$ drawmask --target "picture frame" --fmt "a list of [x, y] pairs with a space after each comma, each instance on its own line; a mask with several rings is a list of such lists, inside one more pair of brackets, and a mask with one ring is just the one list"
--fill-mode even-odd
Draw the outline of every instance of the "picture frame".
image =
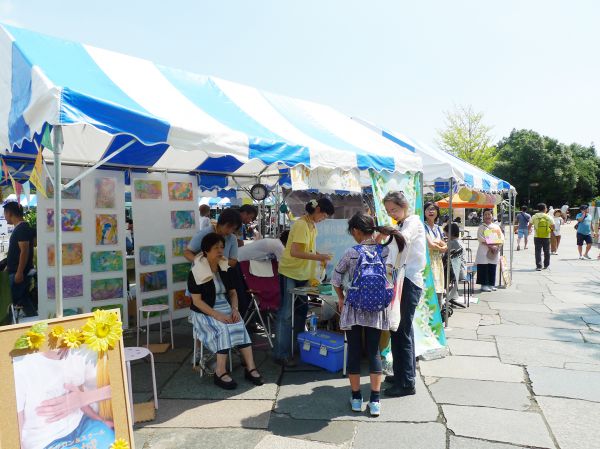
[[[52, 335], [54, 329], [74, 330], [81, 329], [96, 316], [92, 313], [0, 327], [0, 347], [6, 348], [0, 355], [0, 372], [4, 380], [0, 385], [0, 391], [4, 400], [0, 402], [0, 448], [26, 449], [22, 442], [30, 438], [45, 438], [55, 445], [57, 433], [62, 431], [61, 423], [68, 419], [82, 419], [73, 431], [62, 438], [77, 438], [83, 444], [90, 444], [89, 434], [97, 439], [95, 448], [108, 449], [115, 439], [125, 440], [131, 448], [135, 447], [134, 442], [130, 399], [129, 399], [123, 340], [121, 335], [113, 346], [104, 352], [97, 352], [84, 344], [77, 348], [68, 348]], [[108, 381], [104, 380], [104, 385], [110, 385], [108, 397], [101, 402], [91, 402], [86, 406], [74, 409], [67, 417], [63, 417], [49, 425], [39, 421], [41, 417], [34, 414], [48, 397], [56, 399], [68, 395], [68, 389], [58, 397], [56, 388], [64, 379], [60, 376], [70, 376], [69, 380], [77, 377], [79, 371], [86, 374], [85, 383], [77, 388], [87, 392], [90, 382], [100, 390], [100, 379], [108, 376]], [[42, 325], [47, 324], [47, 329], [40, 333], [46, 336], [37, 349], [14, 349], [16, 342], [32, 331], [36, 325]], [[57, 378], [54, 387], [50, 382], [30, 383], [16, 382], [16, 378], [21, 379], [31, 373], [32, 378], [49, 369], [48, 363], [59, 363], [52, 366], [53, 376], [46, 376], [46, 379]], [[44, 432], [32, 431], [25, 425], [30, 415], [30, 426], [44, 425]], [[18, 404], [36, 404], [18, 411]], [[120, 309], [112, 309], [109, 313], [116, 313], [121, 322]], [[111, 412], [110, 418], [102, 415], [108, 408]], [[105, 432], [111, 425], [115, 433]], [[92, 379], [89, 373], [98, 376]], [[23, 394], [28, 394], [24, 402]], [[84, 421], [89, 424], [82, 427]], [[84, 362], [86, 367], [80, 367]]]

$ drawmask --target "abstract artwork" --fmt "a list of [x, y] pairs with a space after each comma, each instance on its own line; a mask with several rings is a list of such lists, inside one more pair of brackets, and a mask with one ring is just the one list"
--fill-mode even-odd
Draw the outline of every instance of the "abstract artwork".
[[[74, 185], [65, 190], [62, 190], [62, 199], [73, 200], [81, 200], [81, 184], [78, 180]], [[46, 189], [47, 195], [49, 199], [54, 198], [54, 186], [48, 177], [46, 180]], [[62, 178], [60, 182], [64, 185], [71, 181], [73, 179], [66, 178]]]
[[188, 245], [191, 240], [191, 237], [180, 237], [176, 238], [172, 238], [172, 256], [175, 257], [183, 256], [184, 254], [185, 249], [186, 251]]
[[[71, 276], [63, 276], [63, 298], [72, 298], [79, 297], [83, 296], [83, 275], [73, 275]], [[55, 277], [49, 277], [47, 281], [47, 295], [49, 299], [56, 299], [55, 289], [56, 291], [55, 281]]]
[[114, 245], [118, 243], [117, 232], [117, 215], [109, 214], [97, 214], [96, 217], [96, 245]]
[[[82, 215], [80, 209], [62, 209], [61, 224], [61, 230], [64, 232], [82, 232]], [[54, 209], [47, 209], [46, 217], [47, 219], [47, 229], [50, 233], [54, 231], [55, 218], [54, 220]]]
[[122, 251], [98, 251], [91, 253], [91, 271], [96, 272], [123, 271], [123, 255]]
[[[79, 265], [83, 263], [83, 250], [82, 243], [66, 243], [62, 245], [62, 261], [63, 265]], [[55, 266], [55, 245], [53, 244], [48, 245], [47, 258], [47, 262], [48, 266]]]
[[162, 185], [161, 181], [155, 180], [141, 180], [137, 179], [139, 180], [134, 180], [134, 193], [136, 199], [162, 199]]
[[178, 309], [189, 308], [191, 304], [191, 297], [185, 295], [186, 291], [184, 290], [178, 290], [173, 293], [173, 299], [174, 309], [176, 310]]
[[168, 182], [168, 191], [169, 199], [173, 201], [193, 201], [193, 184], [190, 182]]
[[191, 264], [187, 262], [183, 263], [172, 264], [172, 274], [173, 282], [183, 282], [187, 281], [189, 273], [191, 268]]
[[139, 248], [139, 259], [141, 265], [156, 265], [165, 264], [166, 262], [165, 245], [152, 245], [150, 246], [143, 246]]
[[110, 278], [108, 279], [99, 279], [91, 281], [91, 295], [92, 301], [112, 299], [121, 298], [123, 297], [123, 278]]
[[167, 288], [167, 273], [165, 269], [160, 271], [150, 272], [140, 274], [140, 284], [141, 292], [147, 292], [161, 290]]
[[171, 224], [173, 229], [193, 229], [195, 226], [195, 215], [194, 211], [188, 210], [182, 211], [171, 211]]
[[95, 178], [95, 208], [114, 208], [115, 206], [116, 182], [116, 178], [107, 177], [105, 178]]

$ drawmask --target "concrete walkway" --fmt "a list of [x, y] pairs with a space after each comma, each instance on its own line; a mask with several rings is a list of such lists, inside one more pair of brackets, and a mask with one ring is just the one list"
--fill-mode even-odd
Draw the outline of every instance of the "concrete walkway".
[[[381, 417], [374, 419], [364, 414], [351, 414], [347, 403], [349, 394], [348, 380], [305, 365], [285, 372], [271, 363], [264, 343], [260, 342], [255, 354], [268, 384], [253, 389], [245, 382], [236, 356], [234, 374], [241, 386], [234, 392], [225, 392], [212, 385], [212, 378], [201, 378], [191, 368], [191, 327], [185, 322], [176, 327], [176, 350], [156, 357], [160, 399], [157, 420], [136, 426], [136, 448], [240, 449], [311, 448], [401, 449], [500, 449], [533, 448], [590, 449], [600, 447], [600, 263], [595, 259], [599, 250], [593, 249], [593, 261], [578, 261], [573, 226], [567, 226], [558, 257], [553, 255], [549, 271], [534, 271], [533, 244], [528, 250], [516, 253], [514, 279], [511, 288], [491, 293], [477, 293], [480, 303], [454, 313], [447, 333], [451, 355], [441, 360], [420, 361], [416, 397], [383, 399]], [[149, 367], [143, 363], [133, 365], [133, 379], [136, 402], [148, 400], [150, 396]], [[368, 395], [367, 377], [363, 381], [363, 394]]]

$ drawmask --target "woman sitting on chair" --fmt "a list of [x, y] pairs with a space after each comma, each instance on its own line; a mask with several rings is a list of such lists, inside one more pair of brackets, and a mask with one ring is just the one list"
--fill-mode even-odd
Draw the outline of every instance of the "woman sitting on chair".
[[224, 238], [217, 233], [209, 233], [203, 239], [201, 245], [201, 252], [197, 257], [188, 278], [188, 289], [192, 297], [191, 311], [192, 323], [198, 339], [212, 352], [216, 354], [217, 360], [214, 379], [214, 383], [218, 386], [225, 389], [235, 389], [237, 385], [227, 370], [227, 357], [229, 350], [233, 347], [238, 347], [246, 364], [245, 378], [256, 385], [263, 385], [263, 380], [255, 365], [251, 345], [251, 340], [238, 310], [238, 300], [234, 284], [229, 271], [227, 260], [223, 257], [224, 249]]

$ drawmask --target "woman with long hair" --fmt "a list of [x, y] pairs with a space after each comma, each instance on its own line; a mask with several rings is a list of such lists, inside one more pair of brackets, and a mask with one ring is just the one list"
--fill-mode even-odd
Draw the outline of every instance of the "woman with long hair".
[[487, 292], [496, 291], [496, 273], [500, 255], [500, 246], [502, 245], [503, 235], [499, 226], [493, 222], [493, 212], [490, 208], [483, 211], [483, 223], [479, 226], [477, 236], [479, 242], [479, 246], [476, 254], [475, 263], [477, 266], [477, 284], [481, 285], [482, 292]]
[[447, 246], [444, 240], [444, 234], [441, 228], [436, 222], [439, 217], [439, 207], [433, 202], [428, 202], [424, 204], [425, 223], [425, 227], [427, 242], [430, 253], [430, 260], [431, 268], [434, 279], [434, 284], [439, 303], [441, 309], [441, 302], [445, 284], [443, 259], [443, 255], [447, 250]]

